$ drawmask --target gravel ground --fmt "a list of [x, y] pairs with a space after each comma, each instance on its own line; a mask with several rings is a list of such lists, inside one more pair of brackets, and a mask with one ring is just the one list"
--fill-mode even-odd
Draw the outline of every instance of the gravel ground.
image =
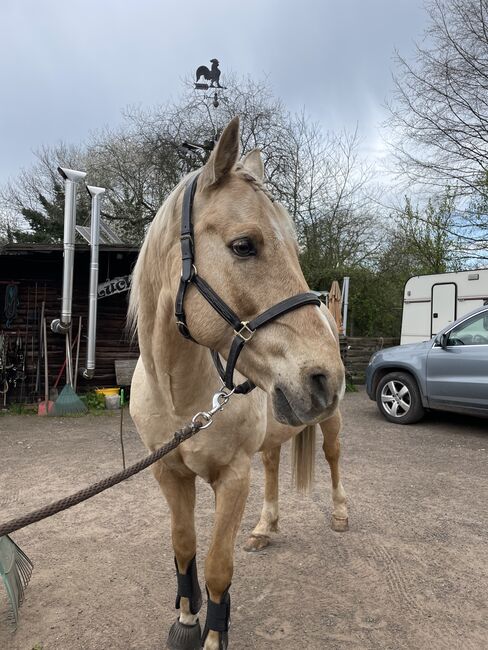
[[[423, 422], [406, 428], [385, 422], [363, 391], [345, 396], [342, 475], [349, 499], [350, 531], [340, 535], [329, 529], [330, 487], [328, 470], [318, 445], [316, 481], [311, 496], [298, 496], [290, 486], [289, 446], [284, 448], [281, 477], [281, 529], [271, 547], [256, 555], [241, 551], [247, 534], [256, 522], [261, 505], [263, 478], [259, 457], [255, 458], [252, 487], [239, 537], [232, 590], [233, 608], [231, 649], [414, 649], [479, 650], [488, 648], [488, 514], [488, 422], [451, 415], [432, 416]], [[168, 510], [151, 473], [147, 471], [79, 506], [14, 534], [14, 538], [36, 564], [17, 632], [13, 635], [3, 618], [0, 622], [0, 648], [15, 650], [103, 650], [108, 649], [161, 650], [174, 617], [175, 583]], [[0, 416], [0, 520], [5, 520], [67, 494], [120, 468], [117, 415], [76, 419]], [[213, 492], [201, 482], [197, 505], [200, 576], [212, 526]], [[145, 454], [127, 414], [124, 434], [130, 463]], [[6, 598], [0, 587], [0, 616], [6, 612]]]

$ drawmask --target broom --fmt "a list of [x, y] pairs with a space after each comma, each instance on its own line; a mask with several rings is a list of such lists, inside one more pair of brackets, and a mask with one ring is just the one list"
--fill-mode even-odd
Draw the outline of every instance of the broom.
[[21, 549], [20, 549], [8, 535], [0, 537], [0, 573], [6, 589], [11, 609], [9, 617], [16, 629], [18, 620], [18, 610], [24, 599], [24, 590], [28, 583], [32, 574], [33, 564]]
[[52, 410], [52, 414], [56, 416], [77, 415], [84, 414], [89, 410], [77, 395], [73, 388], [73, 374], [71, 349], [68, 332], [66, 335], [66, 357], [67, 361], [66, 366], [66, 384], [59, 395]]

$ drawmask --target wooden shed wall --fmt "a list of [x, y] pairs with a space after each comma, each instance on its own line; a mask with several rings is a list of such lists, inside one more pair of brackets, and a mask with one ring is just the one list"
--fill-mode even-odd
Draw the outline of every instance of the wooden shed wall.
[[[47, 320], [49, 383], [52, 387], [65, 358], [65, 338], [50, 331], [50, 324], [53, 319], [60, 317], [62, 289], [62, 250], [48, 252], [34, 252], [0, 255], [0, 331], [9, 336], [11, 348], [15, 346], [15, 338], [20, 335], [23, 344], [27, 343], [27, 378], [23, 392], [20, 385], [15, 391], [9, 391], [8, 401], [31, 401], [44, 395], [44, 367], [41, 367], [41, 391], [35, 392], [37, 368], [39, 353], [39, 334], [41, 305], [45, 300], [45, 316]], [[95, 377], [88, 381], [78, 375], [78, 392], [116, 385], [114, 363], [116, 359], [138, 358], [137, 344], [129, 341], [125, 331], [128, 293], [122, 293], [98, 300], [96, 363]], [[82, 332], [80, 348], [79, 369], [86, 367], [89, 276], [89, 250], [76, 251], [75, 260], [73, 298], [73, 341], [77, 333], [78, 319], [82, 316]], [[130, 273], [137, 257], [136, 252], [122, 253], [102, 251], [100, 257], [99, 282]], [[10, 328], [6, 330], [3, 310], [5, 286], [4, 281], [17, 283], [19, 304], [17, 315]], [[65, 384], [64, 374], [59, 383], [60, 388]]]

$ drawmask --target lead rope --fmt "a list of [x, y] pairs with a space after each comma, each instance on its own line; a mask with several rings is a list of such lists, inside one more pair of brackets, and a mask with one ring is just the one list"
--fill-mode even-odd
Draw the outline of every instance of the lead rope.
[[226, 406], [234, 391], [228, 391], [223, 387], [213, 396], [212, 407], [207, 411], [201, 411], [194, 415], [190, 423], [175, 432], [171, 441], [160, 447], [151, 454], [134, 464], [79, 491], [20, 517], [12, 519], [0, 525], [0, 537], [8, 535], [29, 525], [40, 521], [80, 503], [142, 471], [159, 460], [179, 446], [184, 441], [194, 436], [198, 431], [208, 428], [213, 422], [213, 417]]

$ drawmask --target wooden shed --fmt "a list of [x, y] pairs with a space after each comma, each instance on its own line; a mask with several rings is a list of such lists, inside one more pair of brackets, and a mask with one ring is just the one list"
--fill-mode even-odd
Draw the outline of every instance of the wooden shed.
[[[44, 371], [39, 352], [42, 303], [48, 327], [47, 337], [50, 387], [54, 384], [65, 359], [65, 337], [50, 331], [51, 320], [60, 316], [63, 272], [63, 244], [8, 244], [0, 247], [0, 402], [32, 402], [44, 396]], [[129, 341], [125, 330], [128, 299], [132, 270], [139, 250], [131, 246], [100, 244], [99, 271], [96, 364], [95, 377], [87, 381], [78, 373], [78, 392], [116, 385], [114, 361], [124, 359], [134, 359], [138, 357], [137, 343]], [[90, 250], [88, 244], [77, 244], [74, 264], [72, 340], [76, 337], [80, 315], [82, 319], [82, 331], [79, 361], [80, 371], [85, 367], [88, 306]], [[59, 388], [65, 385], [64, 373], [59, 381]]]

